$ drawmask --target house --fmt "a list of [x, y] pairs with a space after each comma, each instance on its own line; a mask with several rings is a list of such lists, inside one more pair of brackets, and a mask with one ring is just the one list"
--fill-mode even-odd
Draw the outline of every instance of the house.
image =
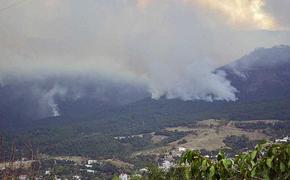
[[85, 170], [89, 173], [95, 173], [95, 170], [86, 169], [88, 170]]
[[21, 158], [21, 161], [28, 161], [28, 159], [26, 158]]
[[18, 178], [20, 180], [28, 180], [28, 179], [27, 175], [19, 175]]
[[183, 147], [179, 147], [178, 150], [180, 152], [185, 152], [187, 149]]
[[120, 137], [114, 137], [114, 139], [119, 140], [126, 139], [126, 137], [122, 136], [118, 136]]
[[165, 170], [169, 170], [173, 165], [173, 163], [169, 162], [171, 161], [165, 160], [162, 164], [161, 168]]
[[148, 169], [147, 168], [143, 168], [138, 171], [142, 173], [147, 173], [148, 171]]
[[96, 160], [88, 160], [87, 164], [91, 165], [92, 164], [98, 163], [98, 161]]
[[90, 164], [86, 164], [85, 167], [90, 168], [92, 168], [92, 165]]
[[290, 138], [287, 136], [282, 139], [276, 139], [275, 142], [278, 143], [288, 143], [286, 142], [290, 141]]
[[128, 175], [124, 173], [121, 173], [119, 177], [120, 179], [121, 180], [128, 180]]
[[52, 173], [48, 170], [46, 170], [45, 173], [45, 175], [50, 175]]
[[81, 180], [81, 177], [79, 175], [75, 175], [74, 177], [73, 175], [73, 180]]

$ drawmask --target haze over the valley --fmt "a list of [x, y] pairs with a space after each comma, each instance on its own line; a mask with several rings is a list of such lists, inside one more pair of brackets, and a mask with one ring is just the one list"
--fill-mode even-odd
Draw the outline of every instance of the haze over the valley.
[[[290, 25], [290, 1], [286, 0], [148, 0], [88, 0], [84, 1], [74, 0], [24, 0], [6, 1], [2, 0], [0, 4], [0, 79], [1, 85], [11, 83], [8, 77], [12, 75], [17, 78], [36, 79], [59, 75], [71, 76], [86, 75], [99, 77], [101, 75], [110, 79], [137, 82], [144, 86], [154, 99], [165, 95], [169, 98], [179, 98], [185, 100], [236, 100], [237, 89], [231, 85], [223, 71], [213, 72], [217, 68], [243, 56], [258, 47], [270, 47], [282, 44], [289, 45], [290, 39], [289, 29]], [[42, 99], [51, 99], [54, 95], [66, 93], [62, 88], [57, 85], [48, 90], [53, 94], [46, 93]], [[54, 103], [49, 100], [44, 100], [49, 103]]]

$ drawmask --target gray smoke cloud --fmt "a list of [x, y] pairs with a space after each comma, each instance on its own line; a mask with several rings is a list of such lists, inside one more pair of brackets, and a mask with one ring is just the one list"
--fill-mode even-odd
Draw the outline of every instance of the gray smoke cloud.
[[[47, 92], [43, 93], [42, 94], [40, 101], [41, 106], [39, 107], [44, 107], [44, 109], [50, 110], [53, 116], [59, 116], [61, 115], [59, 109], [58, 105], [55, 101], [56, 96], [62, 97], [67, 93], [67, 89], [56, 84], [52, 88], [47, 90]], [[45, 105], [49, 106], [46, 109]]]
[[[81, 75], [77, 74], [44, 75], [39, 75], [39, 72], [36, 76], [20, 76], [17, 74], [2, 75], [2, 85], [0, 85], [0, 93], [1, 101], [0, 106], [3, 112], [7, 112], [8, 116], [13, 119], [15, 116], [25, 120], [32, 119], [41, 119], [46, 117], [67, 115], [69, 113], [73, 113], [77, 115], [87, 112], [96, 112], [101, 110], [131, 103], [151, 96], [146, 91], [143, 84], [136, 82], [132, 83], [132, 80], [125, 80], [121, 78], [111, 77], [105, 77], [99, 74], [96, 77], [95, 73], [91, 75], [85, 74]], [[12, 114], [16, 111], [18, 114]]]
[[[113, 78], [120, 77], [140, 82], [146, 85], [153, 98], [158, 98], [164, 95], [169, 98], [180, 98], [186, 100], [200, 99], [209, 101], [216, 100], [236, 100], [235, 94], [236, 90], [226, 78], [224, 72], [215, 72], [216, 68], [241, 56], [258, 47], [268, 47], [279, 44], [290, 44], [290, 33], [286, 30], [245, 30], [246, 28], [238, 29], [229, 24], [224, 20], [225, 16], [221, 16], [204, 8], [179, 1], [171, 0], [156, 0], [152, 6], [140, 7], [137, 0], [114, 0], [110, 1], [104, 0], [97, 1], [93, 0], [82, 1], [76, 0], [45, 0], [41, 1], [31, 0], [0, 12], [0, 73], [13, 73], [21, 75], [34, 76], [41, 74], [51, 75], [57, 73], [78, 74], [95, 72], [105, 74]], [[282, 21], [283, 13], [287, 13], [287, 8], [280, 12], [274, 8], [275, 4], [272, 0], [271, 4], [267, 1], [265, 9], [276, 19], [276, 15], [285, 28], [288, 22]], [[0, 6], [8, 7], [10, 2], [1, 2]], [[48, 93], [48, 100], [54, 94]], [[51, 107], [55, 107], [51, 101]]]

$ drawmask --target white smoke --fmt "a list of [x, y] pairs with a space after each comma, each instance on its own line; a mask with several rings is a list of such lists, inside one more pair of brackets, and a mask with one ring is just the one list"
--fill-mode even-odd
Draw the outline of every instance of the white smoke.
[[[52, 0], [48, 1], [34, 1], [23, 6], [5, 11], [0, 17], [0, 22], [3, 28], [0, 29], [0, 71], [8, 71], [16, 74], [20, 72], [34, 72], [33, 77], [40, 73], [53, 73], [57, 72], [68, 73], [106, 73], [112, 76], [130, 78], [145, 83], [154, 98], [158, 98], [164, 95], [169, 98], [180, 98], [186, 100], [204, 99], [209, 101], [214, 100], [235, 100], [235, 89], [225, 77], [223, 73], [214, 73], [214, 69], [242, 55], [259, 46], [271, 46], [278, 44], [289, 43], [290, 39], [289, 33], [250, 31], [241, 31], [234, 29], [222, 18], [226, 16], [205, 11], [206, 6], [202, 8], [173, 0], [156, 0], [153, 6], [146, 7], [151, 1], [145, 1], [141, 3], [135, 0], [90, 1], [68, 0]], [[50, 104], [52, 111], [57, 112], [57, 108], [54, 104], [52, 92], [48, 92], [46, 101]]]
[[54, 87], [48, 90], [42, 96], [40, 100], [40, 104], [41, 104], [48, 107], [48, 108], [43, 107], [46, 109], [48, 109], [50, 110], [50, 114], [55, 117], [61, 115], [59, 111], [59, 109], [57, 103], [55, 101], [56, 96], [64, 96], [66, 93], [67, 91], [68, 90], [58, 85], [55, 85]]
[[189, 64], [174, 64], [163, 66], [165, 65], [154, 65], [152, 70], [150, 72], [148, 81], [150, 86], [150, 90], [152, 93], [152, 97], [157, 99], [165, 95], [168, 99], [176, 98], [180, 98], [184, 100], [205, 100], [209, 101], [218, 100], [236, 100], [235, 94], [236, 90], [225, 77], [225, 73], [221, 71], [215, 72], [214, 73], [215, 67], [210, 61], [196, 61]]
[[57, 104], [53, 102], [52, 104], [49, 104], [52, 110], [53, 116], [55, 117], [60, 116], [59, 109], [58, 110], [58, 105]]

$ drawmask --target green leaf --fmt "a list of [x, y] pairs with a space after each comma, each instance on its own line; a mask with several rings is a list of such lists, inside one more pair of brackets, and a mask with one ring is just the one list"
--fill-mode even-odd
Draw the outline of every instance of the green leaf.
[[222, 159], [222, 163], [224, 167], [228, 170], [228, 169], [232, 164], [231, 160], [227, 159]]
[[227, 168], [227, 164], [225, 159], [222, 159], [221, 161], [224, 167]]
[[255, 167], [255, 162], [253, 161], [251, 161], [252, 168], [254, 165]]
[[270, 178], [268, 172], [269, 171], [263, 173], [263, 175], [265, 180], [270, 180]]
[[280, 168], [281, 172], [285, 172], [286, 171], [286, 167], [284, 163], [282, 162], [280, 162]]
[[119, 180], [120, 178], [119, 177], [115, 175], [112, 180]]
[[202, 171], [206, 171], [207, 167], [207, 160], [205, 158], [202, 162]]
[[215, 174], [215, 167], [212, 165], [210, 168], [210, 174], [209, 175], [211, 179]]
[[272, 150], [272, 154], [275, 155], [277, 154], [277, 148], [273, 148]]
[[288, 144], [286, 150], [286, 151], [290, 157], [290, 144]]
[[266, 162], [267, 166], [270, 168], [272, 168], [272, 162], [274, 158], [273, 155], [272, 157], [267, 159]]
[[186, 168], [184, 174], [185, 172], [185, 178], [188, 180], [192, 179], [191, 178], [191, 168]]
[[271, 180], [270, 175], [270, 170], [266, 168], [263, 170], [262, 176], [263, 175], [264, 180]]
[[256, 149], [255, 151], [252, 151], [251, 154], [251, 159], [254, 160], [257, 154], [257, 153]]
[[254, 168], [251, 172], [251, 177], [255, 177], [256, 175], [256, 168]]
[[219, 152], [217, 156], [217, 160], [219, 161], [225, 158], [225, 156], [223, 152]]

